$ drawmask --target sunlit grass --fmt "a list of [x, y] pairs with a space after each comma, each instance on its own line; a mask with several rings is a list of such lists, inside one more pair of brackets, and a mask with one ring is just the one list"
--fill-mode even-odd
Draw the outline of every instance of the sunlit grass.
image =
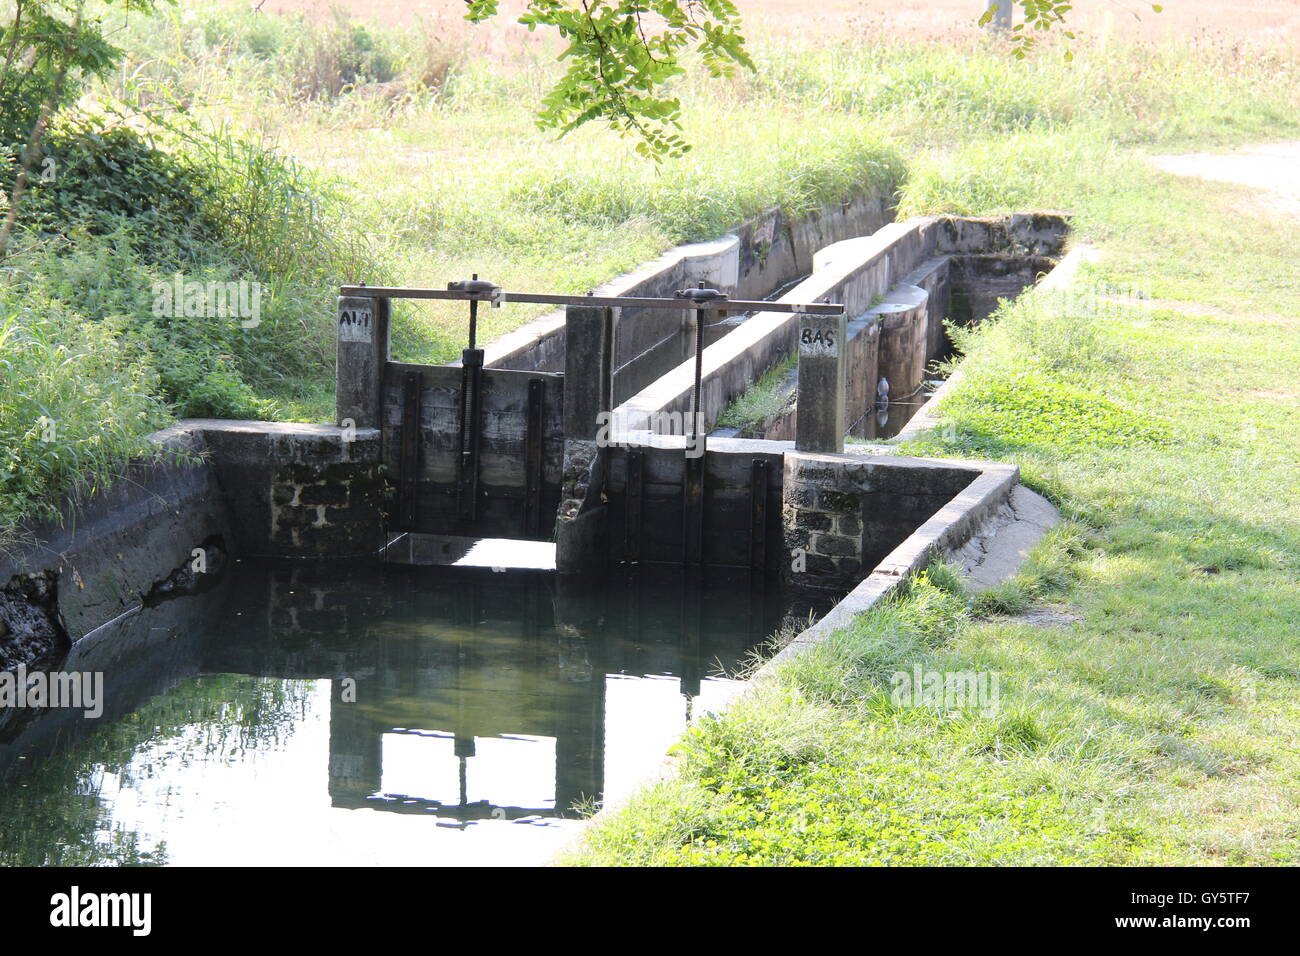
[[[1300, 306], [1294, 224], [1234, 208], [1235, 187], [1174, 181], [1130, 164], [1131, 177], [1095, 181], [1082, 168], [1078, 210], [1104, 256], [1069, 296], [1031, 292], [976, 333], [962, 336], [964, 378], [942, 410], [943, 427], [904, 448], [911, 453], [1013, 460], [1029, 484], [1049, 495], [1071, 520], [1053, 531], [1014, 579], [972, 598], [923, 583], [899, 604], [869, 614], [805, 658], [783, 668], [736, 712], [699, 725], [682, 743], [678, 779], [641, 792], [624, 811], [599, 820], [571, 862], [686, 864], [1294, 864], [1300, 857], [1295, 815], [1300, 799], [1300, 645], [1300, 502], [1294, 436], [1300, 425], [1300, 348], [1293, 331]], [[888, 675], [918, 664], [927, 670], [996, 672], [1001, 676], [999, 712], [993, 716], [899, 708], [889, 697]], [[1243, 314], [1133, 296], [1156, 282], [1169, 299], [1198, 296], [1249, 303]], [[927, 180], [909, 199], [921, 209], [930, 196], [964, 194], [960, 178]], [[1279, 281], [1251, 286], [1266, 255]], [[1108, 223], [1104, 212], [1122, 202], [1129, 213]], [[785, 727], [799, 728], [795, 747], [787, 742]], [[1187, 260], [1189, 242], [1203, 258]]]

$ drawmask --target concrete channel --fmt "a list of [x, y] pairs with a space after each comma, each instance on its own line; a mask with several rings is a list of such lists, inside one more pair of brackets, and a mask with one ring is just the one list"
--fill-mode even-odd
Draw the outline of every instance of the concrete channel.
[[[189, 419], [153, 436], [163, 454], [129, 466], [125, 479], [58, 523], [28, 530], [32, 544], [0, 558], [1, 667], [50, 665], [74, 648], [85, 659], [114, 659], [115, 636], [144, 607], [160, 622], [184, 620], [234, 560], [267, 558], [336, 563], [351, 573], [395, 565], [456, 565], [552, 574], [590, 590], [613, 569], [663, 566], [724, 576], [760, 591], [772, 584], [841, 598], [754, 676], [809, 648], [884, 597], [938, 556], [954, 556], [978, 582], [1009, 573], [1056, 518], [1051, 507], [1020, 486], [1017, 468], [999, 463], [906, 458], [878, 445], [843, 444], [875, 410], [882, 377], [896, 396], [920, 388], [933, 361], [946, 355], [945, 317], [974, 323], [1054, 269], [1062, 254], [1069, 223], [1057, 213], [1030, 213], [993, 219], [927, 217], [890, 223], [884, 198], [868, 197], [796, 222], [772, 211], [716, 242], [678, 248], [593, 295], [656, 298], [705, 282], [735, 301], [774, 294], [788, 309], [717, 315], [700, 330], [680, 308], [646, 307], [617, 312], [579, 305], [534, 321], [481, 349], [482, 370], [392, 362], [388, 352], [387, 304], [351, 290], [340, 302], [338, 420], [334, 426]], [[698, 414], [706, 433], [729, 404], [768, 370], [797, 354], [793, 409], [752, 436], [712, 434], [693, 457], [684, 425], [693, 408], [695, 334], [702, 343]], [[466, 374], [482, 375], [480, 458], [475, 460], [473, 523], [465, 523], [463, 480], [452, 460]], [[843, 304], [838, 317], [810, 316], [801, 304]], [[830, 331], [837, 347], [809, 346], [809, 332]], [[146, 668], [152, 650], [136, 644], [127, 656]], [[484, 558], [483, 537], [514, 541]], [[923, 414], [907, 432], [933, 420]]]

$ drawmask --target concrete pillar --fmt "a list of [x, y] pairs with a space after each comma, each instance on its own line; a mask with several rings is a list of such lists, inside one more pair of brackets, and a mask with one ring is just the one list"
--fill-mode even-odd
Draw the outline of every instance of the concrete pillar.
[[874, 410], [877, 398], [880, 325], [874, 318], [863, 318], [849, 324], [848, 353], [846, 365], [847, 386], [846, 413], [849, 434], [858, 437], [867, 437], [867, 419]]
[[338, 318], [336, 380], [336, 415], [339, 425], [349, 418], [356, 428], [381, 428], [381, 395], [385, 363], [389, 360], [390, 301], [385, 298], [357, 297], [338, 297]]
[[599, 571], [607, 557], [606, 512], [599, 499], [603, 482], [602, 449], [597, 446], [600, 414], [612, 412], [613, 328], [615, 311], [605, 307], [567, 306], [566, 311], [564, 403], [564, 483], [556, 530], [556, 566], [561, 574]]
[[604, 307], [568, 306], [566, 310], [564, 405], [564, 435], [567, 440], [591, 440], [598, 432], [597, 415], [612, 411], [611, 385], [613, 354], [613, 309]]
[[801, 451], [838, 453], [843, 451], [846, 428], [846, 407], [847, 315], [836, 316], [802, 315], [799, 336], [799, 377], [797, 407], [796, 448]]
[[928, 293], [919, 287], [901, 284], [890, 290], [885, 300], [868, 313], [867, 317], [877, 319], [880, 324], [880, 333], [878, 367], [879, 375], [889, 381], [889, 396], [891, 401], [903, 401], [921, 385], [928, 357]]

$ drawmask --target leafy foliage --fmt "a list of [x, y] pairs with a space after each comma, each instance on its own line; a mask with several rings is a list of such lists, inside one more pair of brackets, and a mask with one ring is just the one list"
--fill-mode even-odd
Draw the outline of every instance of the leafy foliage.
[[[552, 26], [569, 45], [560, 56], [570, 62], [567, 72], [543, 100], [537, 123], [544, 129], [557, 128], [566, 133], [598, 117], [623, 134], [638, 136], [636, 151], [649, 158], [682, 156], [690, 147], [676, 131], [681, 128], [681, 101], [664, 90], [671, 80], [685, 72], [680, 57], [689, 50], [696, 52], [712, 77], [730, 76], [736, 66], [753, 67], [739, 31], [739, 12], [731, 0], [579, 0], [577, 4], [560, 0], [531, 0], [518, 21], [531, 29]], [[478, 23], [498, 13], [498, 0], [469, 0], [467, 18]]]
[[59, 503], [48, 496], [49, 489], [58, 488], [75, 497], [91, 491], [99, 480], [118, 473], [128, 459], [147, 450], [143, 435], [167, 421], [166, 409], [155, 397], [157, 377], [147, 363], [121, 353], [110, 325], [83, 322], [76, 314], [48, 300], [5, 294], [0, 298], [0, 378], [5, 384], [0, 401], [0, 530], [0, 543], [26, 517], [53, 518]]
[[[104, 76], [122, 53], [104, 38], [100, 21], [83, 17], [84, 2], [76, 0], [17, 0], [12, 18], [0, 30], [0, 144], [12, 146], [25, 142], [38, 120], [42, 107], [50, 101], [56, 108], [75, 99], [79, 92], [78, 81], [86, 77]], [[151, 0], [119, 0], [119, 5], [127, 9], [143, 10], [152, 6]]]
[[66, 117], [45, 140], [45, 151], [54, 174], [48, 182], [35, 181], [25, 197], [24, 223], [34, 231], [65, 236], [84, 231], [98, 236], [115, 231], [128, 219], [132, 224], [131, 239], [137, 248], [147, 248], [162, 261], [173, 257], [187, 238], [212, 237], [217, 223], [204, 211], [208, 188], [201, 171], [178, 156], [161, 151], [128, 126], [106, 126], [85, 116]]

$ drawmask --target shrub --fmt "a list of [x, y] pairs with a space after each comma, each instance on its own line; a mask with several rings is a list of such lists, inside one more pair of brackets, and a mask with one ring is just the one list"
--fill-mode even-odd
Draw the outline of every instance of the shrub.
[[53, 302], [29, 298], [19, 307], [15, 297], [0, 292], [0, 376], [6, 385], [0, 393], [0, 550], [12, 545], [24, 520], [54, 517], [59, 511], [50, 489], [59, 489], [76, 498], [118, 473], [129, 458], [150, 451], [144, 435], [168, 421], [167, 409], [157, 397], [158, 379], [149, 363], [119, 350], [111, 325], [86, 321]]

